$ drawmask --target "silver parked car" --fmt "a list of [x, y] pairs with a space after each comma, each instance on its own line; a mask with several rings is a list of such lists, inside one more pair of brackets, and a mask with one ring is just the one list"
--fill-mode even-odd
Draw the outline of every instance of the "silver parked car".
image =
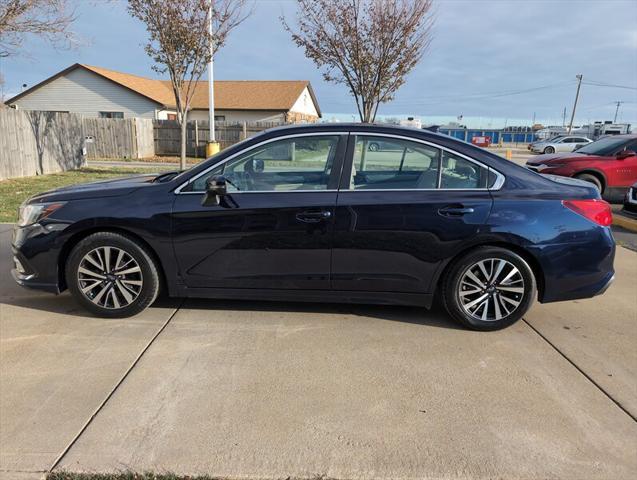
[[571, 152], [593, 141], [583, 136], [559, 136], [548, 140], [535, 142], [530, 146], [530, 150], [536, 153], [541, 153], [550, 154], [558, 152]]

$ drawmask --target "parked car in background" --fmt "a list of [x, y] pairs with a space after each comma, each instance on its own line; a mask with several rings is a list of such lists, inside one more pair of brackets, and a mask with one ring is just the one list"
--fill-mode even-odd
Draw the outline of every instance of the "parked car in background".
[[582, 136], [559, 136], [551, 139], [532, 143], [530, 150], [535, 153], [544, 153], [546, 154], [560, 152], [571, 152], [587, 144], [592, 143], [592, 140]]
[[605, 137], [595, 142], [589, 144], [572, 153], [562, 153], [539, 155], [528, 160], [526, 166], [530, 169], [540, 173], [577, 178], [591, 183], [608, 199], [620, 201], [626, 191], [637, 179], [637, 135], [618, 135]]
[[[358, 124], [320, 124], [273, 129], [243, 141], [184, 172], [142, 176], [64, 188], [35, 196], [23, 204], [13, 237], [14, 277], [20, 285], [58, 293], [67, 288], [84, 308], [103, 317], [124, 317], [138, 313], [154, 302], [161, 285], [170, 296], [296, 301], [396, 304], [430, 307], [437, 296], [452, 318], [473, 329], [490, 330], [506, 327], [521, 318], [536, 298], [548, 302], [591, 297], [603, 293], [614, 278], [615, 245], [609, 226], [612, 220], [610, 207], [588, 183], [563, 178], [542, 176], [483, 149], [444, 135], [408, 128]], [[383, 151], [369, 150], [371, 144], [385, 145]]]
[[635, 182], [628, 190], [625, 196], [624, 201], [622, 212], [632, 217], [637, 218], [637, 182]]

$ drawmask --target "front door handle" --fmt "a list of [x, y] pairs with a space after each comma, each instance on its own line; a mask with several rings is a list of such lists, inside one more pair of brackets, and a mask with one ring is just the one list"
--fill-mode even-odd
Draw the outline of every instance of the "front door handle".
[[313, 211], [303, 212], [296, 214], [296, 220], [306, 223], [317, 223], [329, 219], [332, 215], [331, 211], [326, 210], [324, 211]]
[[457, 206], [448, 206], [438, 210], [438, 213], [443, 216], [450, 217], [457, 217], [472, 213], [474, 213], [475, 209], [471, 207]]

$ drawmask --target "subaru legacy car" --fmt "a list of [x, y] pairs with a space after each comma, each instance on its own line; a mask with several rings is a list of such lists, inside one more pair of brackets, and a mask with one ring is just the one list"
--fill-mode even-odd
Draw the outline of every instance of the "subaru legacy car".
[[[540, 175], [470, 144], [424, 130], [361, 124], [328, 124], [272, 129], [235, 145], [187, 171], [134, 177], [63, 188], [35, 196], [23, 204], [12, 242], [15, 265], [13, 276], [20, 285], [58, 293], [68, 288], [77, 301], [91, 313], [109, 318], [134, 315], [151, 305], [162, 288], [169, 296], [415, 305], [429, 308], [437, 298], [452, 318], [475, 330], [491, 330], [508, 326], [523, 316], [537, 297], [541, 303], [586, 298], [603, 293], [613, 279], [614, 241], [610, 230], [611, 210], [592, 185], [573, 179]], [[368, 149], [372, 142], [387, 147], [379, 150]]]

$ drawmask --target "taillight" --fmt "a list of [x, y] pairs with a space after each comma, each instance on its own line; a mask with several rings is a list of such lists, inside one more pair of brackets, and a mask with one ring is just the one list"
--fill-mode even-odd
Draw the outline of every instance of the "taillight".
[[565, 200], [561, 203], [566, 207], [593, 222], [601, 226], [610, 226], [612, 223], [612, 212], [610, 204], [603, 200], [599, 199], [586, 199], [582, 200]]

